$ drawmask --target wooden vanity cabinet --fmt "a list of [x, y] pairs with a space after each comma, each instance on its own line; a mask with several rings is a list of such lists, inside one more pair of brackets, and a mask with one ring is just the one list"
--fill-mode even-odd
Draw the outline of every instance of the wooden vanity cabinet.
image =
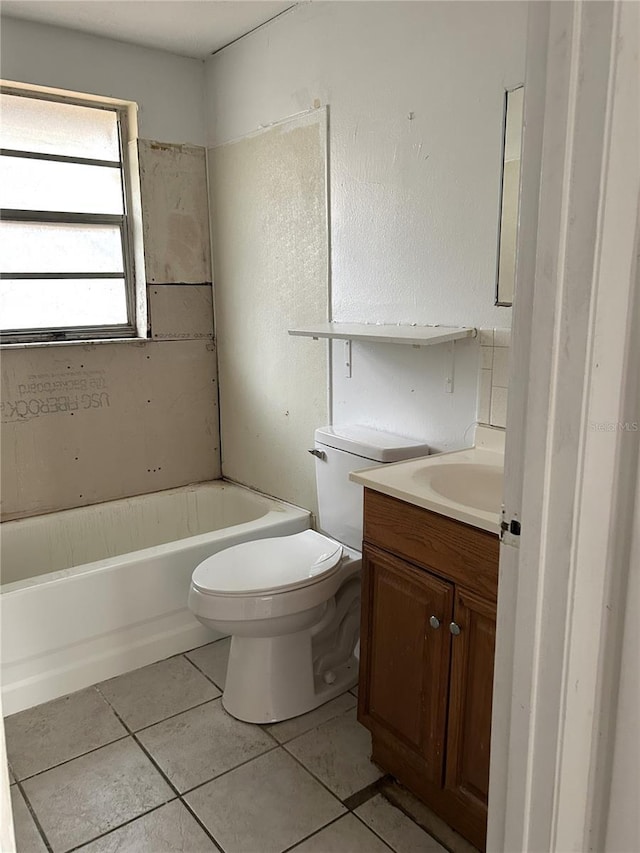
[[498, 536], [367, 489], [365, 493], [360, 678], [358, 718], [372, 733], [373, 760], [417, 795], [453, 827], [480, 849], [485, 847], [499, 543]]

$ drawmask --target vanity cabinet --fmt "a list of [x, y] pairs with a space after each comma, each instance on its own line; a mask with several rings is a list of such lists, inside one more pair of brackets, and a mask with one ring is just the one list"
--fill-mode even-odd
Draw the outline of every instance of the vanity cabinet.
[[372, 733], [373, 760], [411, 790], [447, 822], [479, 848], [485, 847], [499, 543], [498, 536], [365, 488], [360, 679], [358, 718]]

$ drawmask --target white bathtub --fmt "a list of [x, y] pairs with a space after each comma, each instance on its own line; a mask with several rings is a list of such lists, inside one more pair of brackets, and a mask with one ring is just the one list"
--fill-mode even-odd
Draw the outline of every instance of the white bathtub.
[[253, 539], [292, 534], [310, 527], [310, 513], [228, 482], [217, 481], [1, 524], [1, 671], [3, 712], [7, 715], [205, 643], [217, 637], [194, 619], [186, 605], [191, 575], [198, 562], [226, 547]]

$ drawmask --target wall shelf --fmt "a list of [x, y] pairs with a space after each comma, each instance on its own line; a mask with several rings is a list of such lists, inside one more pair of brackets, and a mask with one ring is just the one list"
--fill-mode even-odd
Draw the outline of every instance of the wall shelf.
[[343, 340], [424, 346], [438, 344], [475, 337], [477, 333], [476, 328], [468, 327], [394, 325], [383, 325], [356, 323], [339, 323], [327, 322], [288, 330], [290, 335], [309, 337], [316, 339], [339, 339]]

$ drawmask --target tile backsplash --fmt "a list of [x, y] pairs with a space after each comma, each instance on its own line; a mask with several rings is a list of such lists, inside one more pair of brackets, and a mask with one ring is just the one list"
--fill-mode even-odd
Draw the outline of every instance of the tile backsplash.
[[481, 362], [479, 374], [478, 401], [477, 419], [479, 423], [505, 428], [506, 422], [508, 387], [508, 362], [511, 333], [510, 329], [480, 329], [479, 334], [481, 349]]

